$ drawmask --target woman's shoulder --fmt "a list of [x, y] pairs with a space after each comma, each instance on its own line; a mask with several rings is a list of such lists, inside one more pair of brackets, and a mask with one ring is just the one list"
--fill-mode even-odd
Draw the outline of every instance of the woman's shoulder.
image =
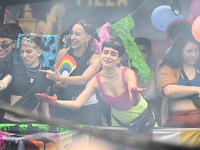
[[133, 74], [132, 73], [136, 74], [135, 73], [131, 68], [122, 66], [120, 67], [122, 71], [123, 72], [128, 74], [129, 73]]
[[89, 60], [89, 64], [90, 64], [95, 61], [97, 61], [101, 58], [99, 57], [100, 55], [96, 53], [93, 53], [90, 58]]
[[167, 73], [171, 72], [176, 73], [181, 71], [181, 68], [173, 68], [167, 65], [163, 65], [160, 70], [161, 73]]
[[69, 48], [63, 48], [59, 50], [58, 53], [59, 54], [64, 54], [64, 55], [71, 49]]
[[91, 57], [90, 58], [90, 59], [94, 59], [99, 58], [100, 55], [97, 53], [92, 53]]
[[63, 56], [65, 56], [69, 50], [69, 48], [63, 48], [59, 50], [56, 57], [55, 64], [59, 63]]

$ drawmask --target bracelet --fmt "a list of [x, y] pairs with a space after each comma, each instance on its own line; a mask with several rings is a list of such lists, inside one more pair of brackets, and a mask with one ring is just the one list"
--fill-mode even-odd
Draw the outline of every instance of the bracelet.
[[55, 87], [58, 89], [62, 89], [63, 88], [59, 88], [56, 84], [56, 81], [55, 83]]

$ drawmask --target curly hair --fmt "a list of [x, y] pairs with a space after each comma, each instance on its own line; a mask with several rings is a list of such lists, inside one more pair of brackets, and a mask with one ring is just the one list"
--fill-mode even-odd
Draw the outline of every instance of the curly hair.
[[20, 45], [29, 45], [33, 46], [33, 48], [37, 50], [42, 49], [43, 49], [45, 41], [45, 38], [41, 35], [33, 33], [27, 33], [29, 34], [25, 34], [21, 37], [20, 41]]

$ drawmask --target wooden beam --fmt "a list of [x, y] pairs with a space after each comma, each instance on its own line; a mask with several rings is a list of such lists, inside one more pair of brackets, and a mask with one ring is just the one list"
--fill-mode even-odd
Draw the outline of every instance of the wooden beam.
[[5, 6], [14, 5], [25, 4], [34, 3], [45, 2], [54, 1], [56, 0], [1, 0], [0, 3], [0, 5], [7, 5]]
[[0, 25], [2, 25], [4, 21], [5, 10], [6, 6], [5, 5], [1, 5], [0, 18]]

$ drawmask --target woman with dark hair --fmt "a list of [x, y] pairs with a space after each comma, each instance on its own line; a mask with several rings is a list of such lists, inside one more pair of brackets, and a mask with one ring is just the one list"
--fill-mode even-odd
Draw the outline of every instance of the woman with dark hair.
[[[192, 96], [194, 94], [200, 94], [200, 74], [199, 69], [200, 65], [199, 50], [199, 43], [189, 34], [181, 34], [176, 40], [171, 49], [164, 59], [160, 69], [158, 78], [157, 87], [163, 99], [162, 102], [162, 125], [166, 126], [175, 127], [200, 127], [200, 121], [199, 119], [200, 115], [200, 111], [198, 107], [194, 104]], [[191, 86], [188, 86], [187, 81], [191, 82]], [[186, 81], [185, 75], [190, 79]]]
[[[40, 35], [39, 35], [31, 33], [29, 34], [22, 35], [20, 39], [21, 57], [23, 61], [23, 64], [16, 64], [11, 67], [8, 71], [7, 77], [5, 78], [10, 78], [11, 82], [10, 84], [11, 88], [10, 94], [11, 92], [10, 102], [11, 106], [14, 106], [20, 108], [24, 108], [31, 114], [38, 116], [41, 111], [46, 117], [50, 117], [49, 111], [49, 107], [48, 103], [39, 100], [35, 95], [35, 93], [41, 93], [43, 92], [48, 94], [48, 91], [50, 91], [50, 87], [52, 83], [52, 81], [48, 80], [46, 77], [46, 73], [40, 72], [41, 68], [42, 69], [44, 70], [48, 68], [42, 67], [42, 62], [39, 62], [39, 58], [42, 54], [42, 50], [44, 46], [45, 38], [44, 38]], [[17, 116], [13, 114], [6, 112], [4, 116], [4, 118], [3, 122], [7, 122], [11, 123], [14, 122], [23, 123], [35, 121], [35, 120]]]
[[[54, 74], [54, 72], [50, 71], [48, 73], [47, 78], [56, 81], [52, 89], [53, 93], [57, 93], [59, 99], [64, 101], [69, 100], [75, 100], [78, 96], [84, 89], [87, 82], [100, 70], [101, 66], [99, 58], [99, 54], [98, 54], [91, 50], [93, 45], [94, 35], [96, 33], [94, 29], [91, 21], [85, 19], [73, 24], [70, 36], [71, 42], [71, 48], [64, 48], [59, 51], [54, 64], [58, 64], [62, 57], [66, 55], [72, 56], [75, 60], [77, 65], [75, 70], [71, 73], [69, 77], [62, 76], [61, 80], [52, 76], [50, 78], [49, 74], [50, 72]], [[64, 108], [60, 106], [56, 106], [56, 116], [60, 117], [80, 123], [87, 124], [101, 125], [101, 121], [100, 112], [98, 101], [94, 92], [90, 99], [81, 109], [77, 110], [72, 110]]]
[[[111, 107], [112, 118], [111, 121], [113, 126], [119, 126], [121, 125], [117, 120], [124, 124], [129, 124], [143, 112], [148, 106], [147, 102], [144, 99], [139, 93], [146, 89], [137, 88], [137, 78], [135, 72], [127, 67], [120, 66], [120, 62], [125, 49], [120, 39], [115, 36], [115, 39], [105, 40], [102, 46], [102, 51], [100, 55], [100, 59], [102, 66], [103, 70], [97, 74], [88, 82], [84, 91], [79, 95], [75, 101], [63, 101], [57, 100], [56, 94], [52, 97], [44, 94], [35, 94], [40, 98], [52, 104], [72, 109], [80, 109], [90, 98], [95, 91], [100, 91], [103, 98]], [[57, 70], [54, 71], [59, 74]], [[49, 71], [43, 71], [48, 72]], [[61, 76], [58, 77], [61, 78]]]

